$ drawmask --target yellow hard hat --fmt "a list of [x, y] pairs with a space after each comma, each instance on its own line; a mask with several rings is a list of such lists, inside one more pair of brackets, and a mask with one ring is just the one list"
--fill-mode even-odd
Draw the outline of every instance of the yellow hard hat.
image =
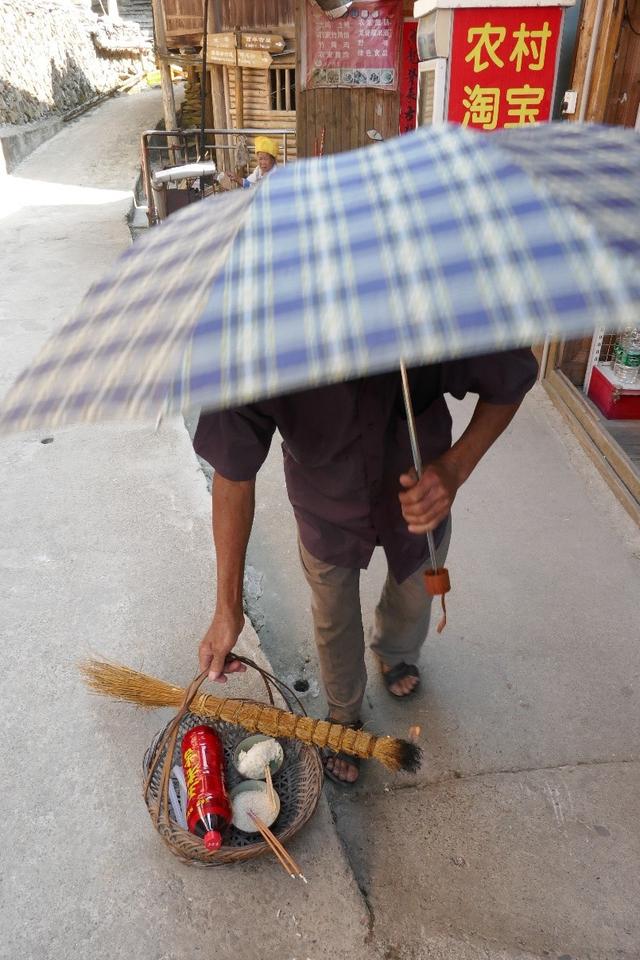
[[275, 159], [277, 159], [279, 151], [278, 144], [273, 140], [265, 136], [257, 136], [255, 139], [254, 146], [256, 154], [259, 153], [267, 153]]

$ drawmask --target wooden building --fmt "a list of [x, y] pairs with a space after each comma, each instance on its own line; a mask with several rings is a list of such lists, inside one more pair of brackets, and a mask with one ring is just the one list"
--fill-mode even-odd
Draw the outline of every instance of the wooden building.
[[[209, 0], [207, 35], [207, 126], [219, 128], [256, 128], [266, 130], [295, 129], [296, 113], [295, 37], [293, 0]], [[189, 76], [199, 84], [202, 60], [204, 17], [204, 0], [154, 0], [157, 56], [163, 65], [176, 64], [186, 69]], [[172, 112], [165, 96], [165, 121], [171, 126]], [[295, 157], [295, 137], [288, 141], [288, 158]], [[272, 38], [271, 46], [267, 42], [268, 37]]]
[[[296, 128], [295, 142], [288, 142], [289, 156], [312, 156], [322, 141], [324, 153], [339, 152], [370, 144], [366, 131], [376, 130], [384, 139], [398, 134], [400, 99], [399, 90], [332, 88], [305, 89], [303, 68], [310, 0], [209, 0], [207, 59], [209, 63], [207, 126], [271, 129]], [[163, 64], [175, 63], [199, 75], [203, 35], [203, 0], [153, 0], [158, 56]], [[241, 45], [243, 35], [260, 34], [282, 37], [283, 49], [266, 51], [255, 48], [253, 55], [265, 64], [232, 65], [221, 62], [219, 44], [214, 37], [235, 32]], [[395, 18], [413, 19], [413, 0], [391, 0]], [[167, 123], [171, 125], [170, 85], [167, 74], [163, 83]], [[242, 53], [241, 59], [251, 59], [252, 50]]]

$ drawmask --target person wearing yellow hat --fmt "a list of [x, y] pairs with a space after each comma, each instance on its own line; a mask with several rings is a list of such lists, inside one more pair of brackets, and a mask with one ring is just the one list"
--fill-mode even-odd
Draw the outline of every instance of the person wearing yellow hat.
[[256, 136], [254, 143], [254, 147], [257, 161], [257, 165], [254, 170], [248, 177], [244, 178], [234, 175], [230, 175], [230, 179], [245, 188], [252, 187], [257, 183], [276, 167], [279, 150], [278, 144], [270, 138], [265, 136]]

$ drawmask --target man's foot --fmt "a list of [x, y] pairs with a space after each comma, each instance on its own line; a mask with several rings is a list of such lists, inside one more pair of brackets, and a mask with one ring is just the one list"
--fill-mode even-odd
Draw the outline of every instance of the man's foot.
[[[343, 753], [337, 753], [325, 747], [322, 751], [322, 759], [325, 775], [335, 783], [347, 786], [355, 783], [359, 777], [360, 769], [360, 758]], [[356, 730], [361, 729], [362, 725], [361, 720], [343, 725]], [[326, 717], [329, 722], [339, 722], [330, 717]]]
[[420, 676], [417, 666], [402, 662], [391, 668], [380, 661], [383, 678], [385, 685], [391, 694], [398, 699], [402, 699], [411, 696], [418, 688], [420, 681]]
[[344, 784], [352, 784], [356, 782], [359, 776], [359, 758], [355, 758], [344, 754], [336, 754], [330, 753], [323, 759], [325, 773], [332, 781]]

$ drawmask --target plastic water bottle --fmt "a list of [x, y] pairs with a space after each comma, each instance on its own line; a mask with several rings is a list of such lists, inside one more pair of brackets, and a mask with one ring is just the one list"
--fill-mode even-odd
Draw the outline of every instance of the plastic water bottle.
[[634, 385], [637, 381], [640, 368], [640, 328], [630, 328], [618, 337], [615, 343], [613, 354], [614, 354], [613, 373], [620, 383], [626, 386]]
[[232, 812], [225, 784], [224, 769], [224, 754], [222, 742], [213, 729], [204, 724], [193, 728], [186, 733], [182, 741], [182, 763], [187, 789], [187, 800], [186, 819], [188, 830], [202, 839], [206, 848], [211, 851], [217, 850], [222, 845], [224, 832], [231, 822]]

